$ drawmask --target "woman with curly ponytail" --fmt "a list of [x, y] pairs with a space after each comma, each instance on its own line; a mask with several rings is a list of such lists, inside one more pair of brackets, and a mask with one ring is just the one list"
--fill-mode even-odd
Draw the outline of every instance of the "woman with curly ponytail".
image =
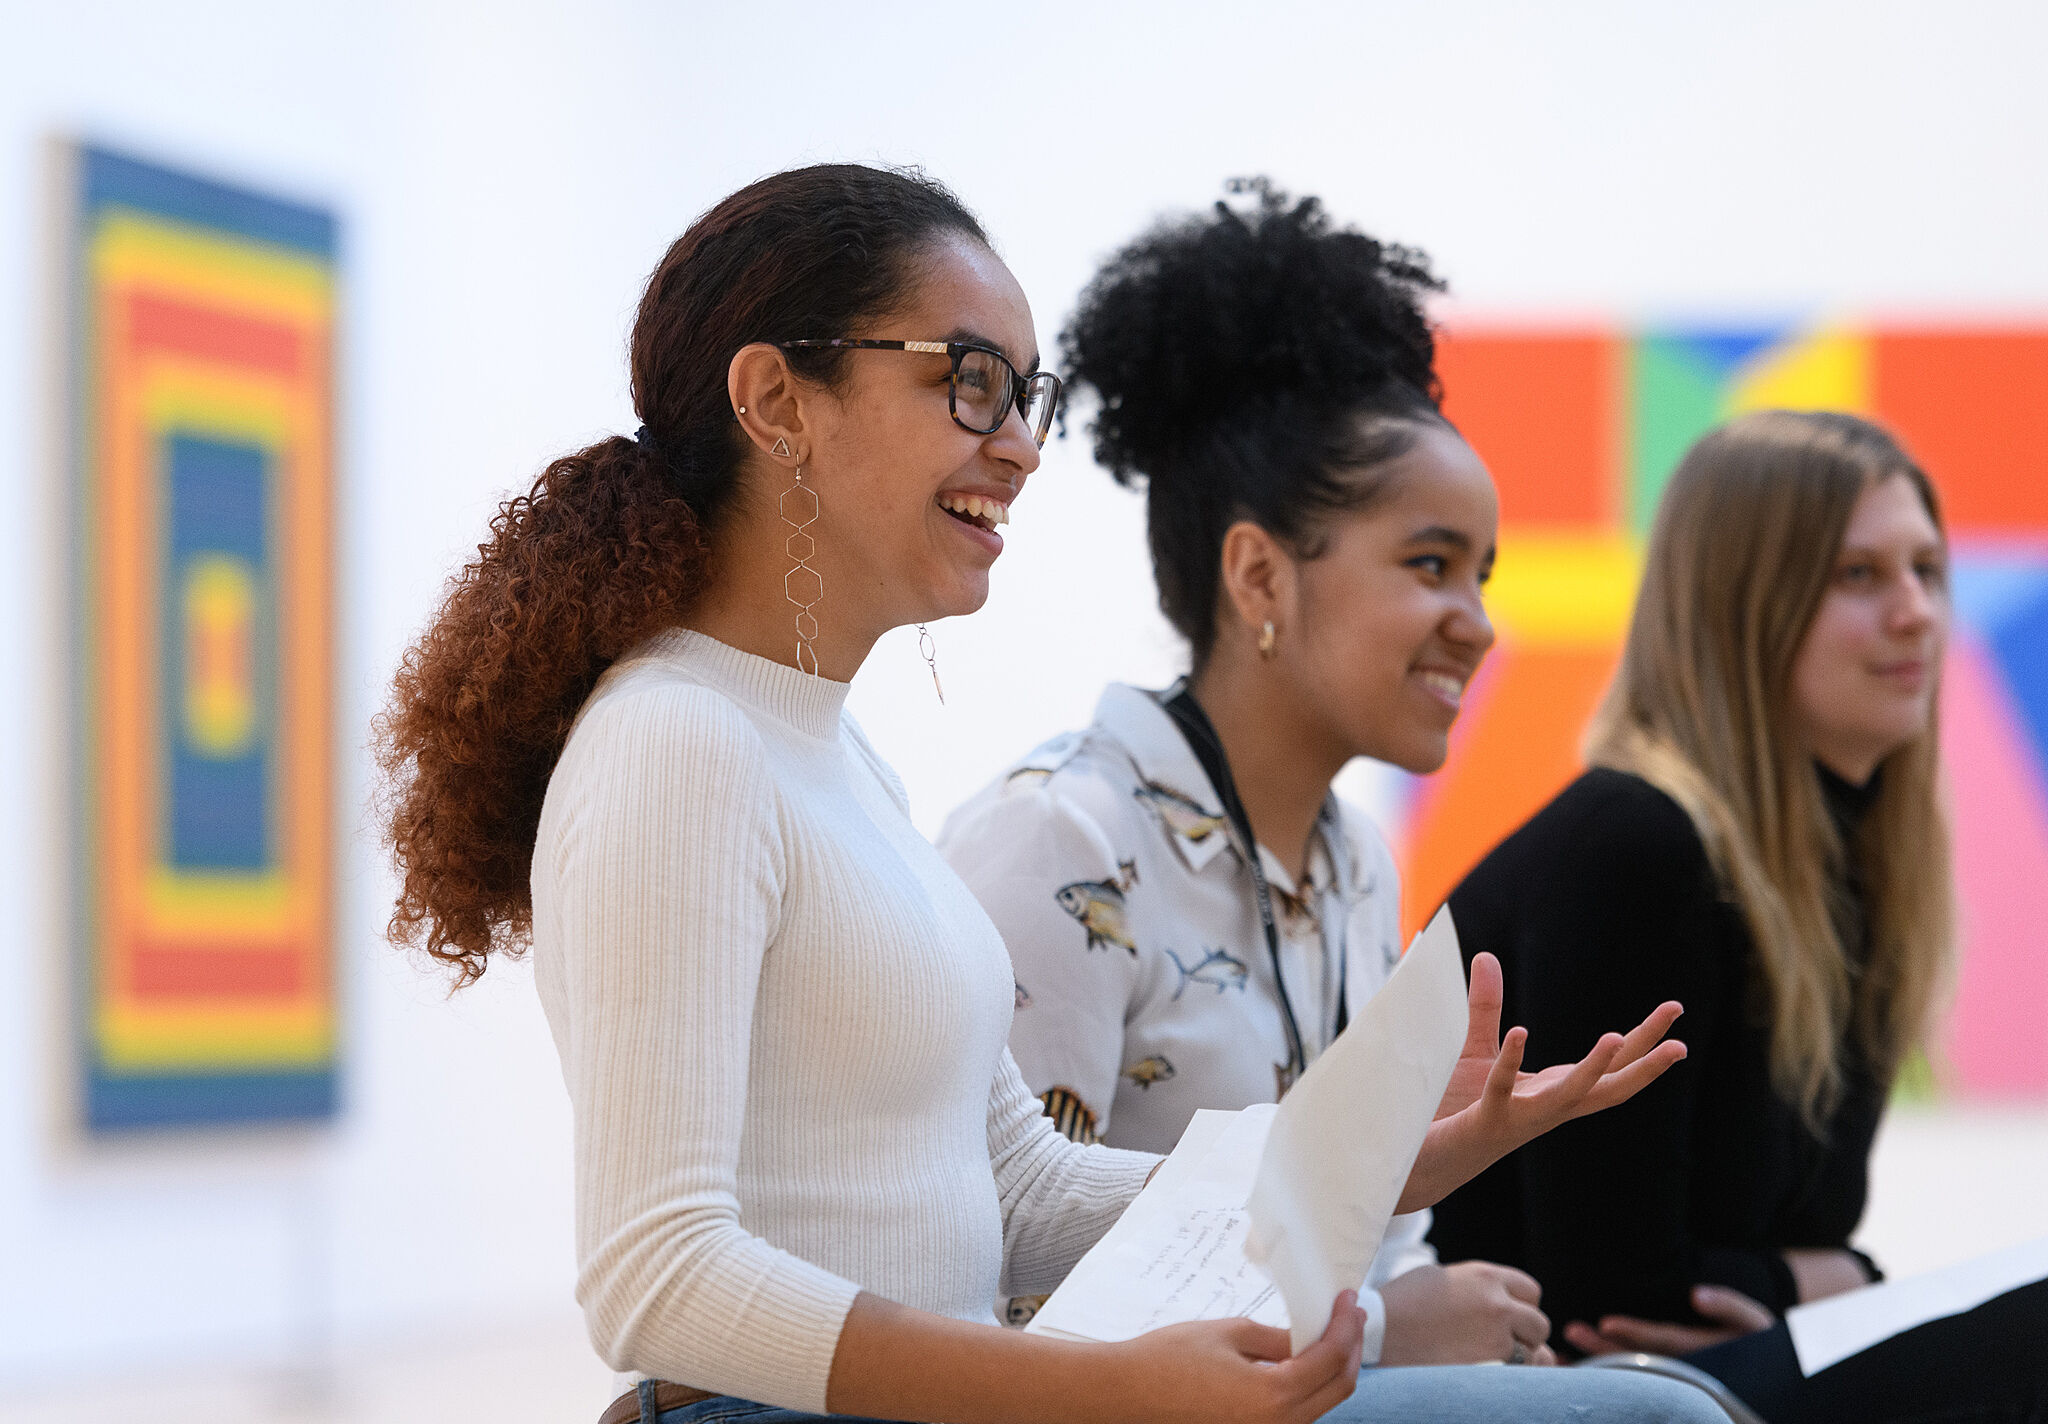
[[[607, 1424], [856, 1416], [963, 1424], [1164, 1420], [1306, 1424], [1351, 1396], [1363, 1331], [1356, 1306], [1341, 1299], [1320, 1342], [1287, 1359], [1287, 1335], [1244, 1321], [1185, 1324], [1112, 1346], [1029, 1337], [995, 1327], [996, 1294], [1049, 1289], [1118, 1216], [1157, 1162], [1152, 1155], [1068, 1142], [1042, 1114], [1006, 1050], [1014, 986], [1003, 942], [973, 896], [911, 825], [899, 784], [843, 708], [850, 679], [885, 630], [980, 607], [1012, 503], [1037, 465], [1059, 387], [1039, 366], [1030, 306], [976, 221], [946, 189], [918, 175], [835, 164], [776, 174], [724, 199], [682, 234], [651, 277], [632, 332], [632, 391], [642, 427], [555, 462], [500, 515], [402, 666], [379, 732], [390, 840], [403, 883], [391, 931], [469, 981], [528, 945], [574, 1111], [579, 1298], [599, 1352], [637, 1382], [604, 1416]], [[1435, 1168], [1460, 1180], [1506, 1149], [1476, 1127]]]
[[[777, 514], [763, 488], [742, 491], [759, 422], [745, 427], [728, 392], [728, 369], [740, 349], [782, 336], [848, 330], [897, 298], [911, 251], [944, 235], [986, 248], [986, 236], [957, 200], [934, 184], [860, 168], [820, 168], [773, 177], [726, 199], [673, 245], [645, 288], [631, 342], [631, 392], [644, 424], [636, 437], [613, 436], [550, 464], [528, 493], [503, 505], [477, 558], [459, 573], [429, 631], [406, 653], [377, 740], [388, 793], [386, 826], [403, 880], [390, 935], [450, 964], [463, 984], [481, 977], [492, 953], [517, 953], [531, 926], [529, 870], [545, 792], [574, 720], [605, 669], [659, 632], [682, 625], [711, 580], [714, 535], [730, 515], [757, 527]], [[757, 354], [792, 379], [834, 384], [849, 361], [843, 350], [805, 348]]]

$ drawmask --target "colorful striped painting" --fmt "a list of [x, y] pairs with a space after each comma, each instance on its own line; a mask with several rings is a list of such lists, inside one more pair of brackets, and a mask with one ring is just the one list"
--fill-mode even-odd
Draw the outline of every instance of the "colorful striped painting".
[[1442, 344], [1447, 410], [1490, 465], [1501, 493], [1502, 523], [1497, 577], [1488, 599], [1501, 639], [1468, 697], [1445, 773], [1413, 783], [1399, 836], [1412, 931], [1485, 851], [1578, 773], [1577, 741], [1612, 672], [1638, 580], [1643, 539], [1665, 481], [1692, 440], [1731, 413], [1769, 407], [1841, 409], [1867, 415], [1888, 425], [1925, 466], [1941, 491], [1955, 547], [1956, 630], [1944, 682], [1943, 739], [1955, 817], [1963, 928], [1962, 963], [1953, 1007], [1932, 1059], [1937, 1082], [1967, 1097], [2048, 1095], [2048, 936], [2032, 897], [2048, 882], [2048, 447], [2039, 436], [2038, 413], [2048, 401], [2048, 328], [1829, 322], [1743, 329], [1539, 330], [1454, 326]]
[[84, 1124], [95, 1131], [328, 1117], [336, 1102], [337, 1040], [333, 952], [332, 503], [336, 225], [331, 214], [84, 146], [71, 151], [74, 772], [74, 937]]

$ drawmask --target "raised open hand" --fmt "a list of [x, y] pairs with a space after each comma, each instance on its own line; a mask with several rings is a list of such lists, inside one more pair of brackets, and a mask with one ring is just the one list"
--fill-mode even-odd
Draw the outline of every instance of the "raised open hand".
[[1684, 1044], [1664, 1037], [1683, 1010], [1676, 1001], [1662, 1004], [1626, 1035], [1608, 1032], [1579, 1063], [1558, 1065], [1533, 1073], [1520, 1072], [1528, 1032], [1519, 1026], [1499, 1035], [1503, 980], [1497, 959], [1483, 952], [1472, 961], [1468, 994], [1468, 1036], [1397, 1209], [1404, 1212], [1430, 1205], [1509, 1152], [1565, 1121], [1624, 1102], [1685, 1056]]

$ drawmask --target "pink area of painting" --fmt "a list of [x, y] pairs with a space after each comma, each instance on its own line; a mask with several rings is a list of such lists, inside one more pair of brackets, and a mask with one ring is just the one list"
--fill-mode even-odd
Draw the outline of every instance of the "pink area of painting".
[[1963, 941], [1957, 997], [1942, 1049], [1958, 1088], [1970, 1096], [2036, 1095], [2048, 1088], [2048, 935], [2044, 935], [2040, 896], [2048, 881], [2048, 788], [1995, 662], [1980, 642], [1965, 635], [1956, 637], [1945, 674], [1942, 741], [1956, 812], [1955, 840]]

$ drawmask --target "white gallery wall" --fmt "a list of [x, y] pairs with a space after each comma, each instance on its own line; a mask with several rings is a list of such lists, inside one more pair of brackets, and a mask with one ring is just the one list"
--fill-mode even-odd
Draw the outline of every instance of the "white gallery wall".
[[[0, 1389], [201, 1359], [300, 1360], [366, 1338], [468, 1338], [572, 1309], [567, 1106], [525, 968], [506, 965], [457, 998], [379, 940], [391, 884], [365, 814], [367, 725], [396, 658], [497, 504], [557, 452], [635, 423], [625, 395], [624, 335], [641, 281], [672, 237], [715, 198], [767, 170], [826, 157], [920, 163], [955, 186], [985, 219], [1034, 301], [1046, 349], [1093, 262], [1160, 210], [1205, 203], [1228, 175], [1266, 172], [1372, 230], [1428, 249], [1466, 308], [1496, 316], [1779, 314], [1829, 309], [2048, 313], [2048, 10], [2034, 3], [1518, 4], [781, 5], [465, 0], [53, 4], [0, 0], [0, 497], [0, 792]], [[53, 448], [45, 140], [78, 135], [335, 207], [344, 222], [340, 766], [348, 805], [341, 898], [348, 1050], [343, 1117], [321, 1132], [85, 1148], [64, 1134], [61, 1115], [63, 550]], [[856, 685], [854, 708], [904, 776], [926, 829], [1014, 754], [1086, 715], [1105, 680], [1166, 681], [1179, 654], [1152, 607], [1139, 510], [1071, 439], [1053, 444], [1017, 511], [985, 612], [933, 626], [950, 704], [940, 709], [909, 637], [886, 639]]]

